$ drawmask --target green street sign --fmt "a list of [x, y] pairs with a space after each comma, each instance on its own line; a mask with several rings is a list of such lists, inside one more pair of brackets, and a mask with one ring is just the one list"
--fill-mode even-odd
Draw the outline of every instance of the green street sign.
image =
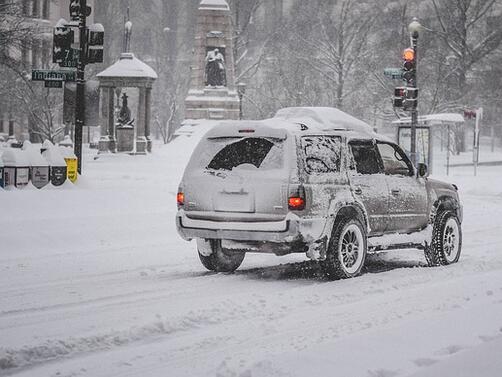
[[59, 81], [76, 82], [76, 72], [72, 70], [32, 70], [32, 81], [61, 80]]
[[75, 68], [78, 66], [78, 62], [80, 53], [80, 50], [72, 48], [71, 48], [67, 50], [64, 58], [62, 62], [59, 63], [60, 67], [71, 68]]
[[403, 77], [403, 69], [401, 68], [385, 68], [384, 71], [384, 75], [392, 79], [402, 79]]
[[45, 80], [45, 87], [48, 88], [62, 88], [63, 86], [63, 80], [53, 79], [47, 79], [49, 80]]

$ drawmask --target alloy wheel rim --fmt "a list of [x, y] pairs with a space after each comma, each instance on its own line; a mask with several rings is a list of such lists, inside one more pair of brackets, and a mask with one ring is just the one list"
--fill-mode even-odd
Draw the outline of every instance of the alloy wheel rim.
[[349, 273], [353, 273], [357, 272], [361, 265], [364, 254], [363, 250], [364, 246], [363, 236], [361, 230], [354, 224], [352, 224], [347, 227], [342, 235], [339, 250], [340, 261], [342, 264], [344, 269]]
[[443, 236], [443, 247], [444, 255], [446, 259], [449, 263], [453, 262], [456, 258], [458, 254], [459, 250], [460, 236], [459, 227], [457, 222], [454, 218], [450, 218], [445, 225]]

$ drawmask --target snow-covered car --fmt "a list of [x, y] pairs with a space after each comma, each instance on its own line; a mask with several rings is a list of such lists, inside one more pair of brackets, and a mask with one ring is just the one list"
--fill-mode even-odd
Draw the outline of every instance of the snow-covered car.
[[461, 230], [462, 210], [456, 186], [428, 178], [427, 167], [421, 163], [416, 170], [401, 148], [384, 136], [376, 134], [369, 125], [335, 108], [287, 108], [279, 111], [274, 118], [261, 121], [228, 121], [214, 127], [201, 140], [188, 163], [178, 190], [176, 223], [179, 234], [186, 240], [195, 239], [202, 264], [209, 270], [230, 272], [238, 268], [247, 252], [266, 252], [278, 255], [300, 252], [319, 262], [330, 278], [346, 278], [358, 275], [363, 267], [367, 253], [382, 250], [409, 248], [423, 249], [430, 265], [447, 265], [458, 261], [461, 252], [462, 234]]

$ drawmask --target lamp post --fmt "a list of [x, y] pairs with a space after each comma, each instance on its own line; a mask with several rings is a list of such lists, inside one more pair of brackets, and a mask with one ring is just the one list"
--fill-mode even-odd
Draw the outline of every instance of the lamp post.
[[239, 82], [237, 85], [238, 96], [239, 98], [239, 120], [242, 120], [243, 118], [242, 102], [246, 89], [246, 84], [243, 82]]
[[[413, 88], [417, 88], [417, 48], [419, 33], [422, 27], [417, 18], [415, 17], [408, 27], [409, 32], [411, 37], [411, 44], [413, 51], [413, 63], [414, 69], [412, 78], [409, 83], [410, 83], [409, 87]], [[416, 106], [413, 106], [411, 110], [411, 147], [410, 149], [411, 159], [414, 165], [417, 166], [416, 145], [416, 131], [418, 120], [418, 94], [417, 92]]]

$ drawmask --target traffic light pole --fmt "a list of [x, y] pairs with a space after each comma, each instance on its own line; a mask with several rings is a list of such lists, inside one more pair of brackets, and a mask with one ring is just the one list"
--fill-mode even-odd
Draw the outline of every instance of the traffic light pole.
[[[418, 96], [417, 98], [417, 107], [413, 106], [411, 110], [411, 144], [410, 151], [412, 163], [417, 167], [416, 144], [416, 132], [418, 121]], [[410, 87], [417, 88], [417, 52], [418, 32], [414, 31], [411, 36], [412, 47], [414, 54], [414, 72]]]
[[78, 173], [82, 174], [82, 141], [83, 129], [85, 122], [85, 74], [87, 41], [86, 18], [87, 0], [80, 0], [79, 24], [80, 50], [77, 68], [76, 85], [76, 97], [75, 120], [75, 137], [74, 152], [78, 160]]

